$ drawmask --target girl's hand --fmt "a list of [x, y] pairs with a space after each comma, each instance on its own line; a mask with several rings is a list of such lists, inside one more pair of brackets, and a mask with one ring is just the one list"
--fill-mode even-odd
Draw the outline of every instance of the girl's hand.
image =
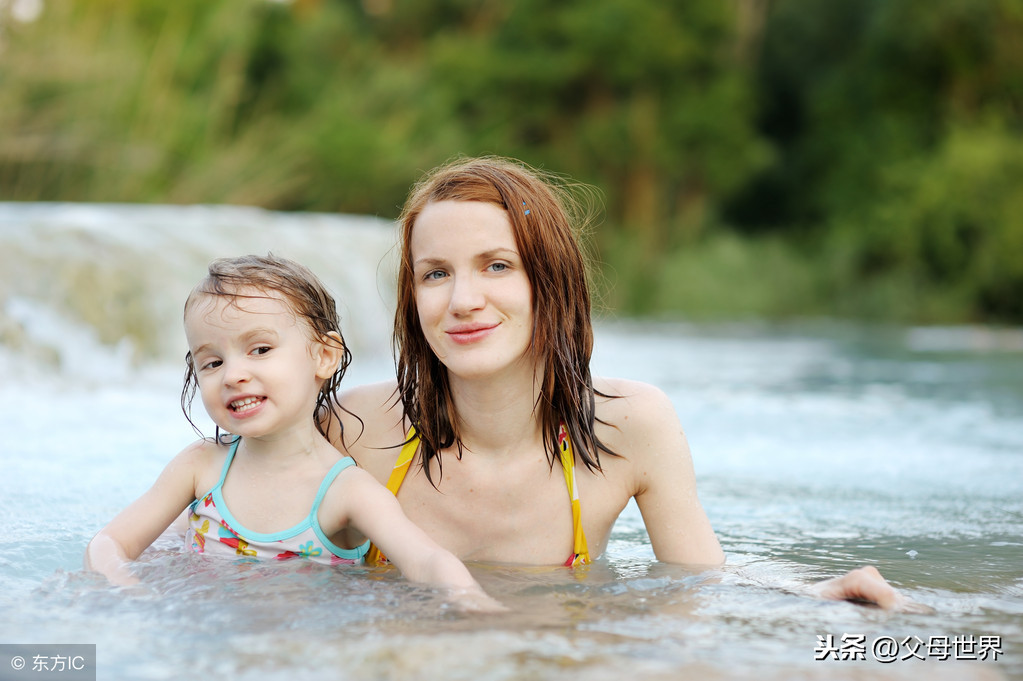
[[115, 586], [134, 586], [140, 581], [131, 569], [132, 561], [126, 557], [123, 547], [112, 537], [101, 531], [90, 542], [87, 547], [84, 559], [84, 566], [86, 570], [97, 572], [105, 576], [109, 583]]
[[196, 497], [196, 481], [201, 472], [210, 468], [210, 461], [223, 453], [215, 443], [201, 440], [187, 447], [168, 464], [149, 490], [111, 520], [88, 544], [84, 558], [85, 569], [103, 574], [113, 584], [123, 586], [134, 584], [138, 582], [129, 565], [160, 536]]
[[459, 612], [466, 613], [494, 614], [509, 611], [509, 608], [505, 606], [487, 594], [480, 588], [453, 588], [447, 590], [448, 599]]

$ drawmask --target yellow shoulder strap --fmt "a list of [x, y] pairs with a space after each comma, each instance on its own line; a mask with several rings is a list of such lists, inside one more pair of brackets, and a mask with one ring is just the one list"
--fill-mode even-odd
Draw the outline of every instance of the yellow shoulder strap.
[[559, 427], [558, 438], [559, 452], [563, 470], [571, 502], [574, 533], [574, 544], [573, 553], [564, 565], [572, 567], [585, 564], [590, 562], [587, 543], [583, 529], [581, 515], [581, 508], [576, 481], [574, 462], [574, 452], [572, 447], [571, 440], [563, 423]]
[[[576, 481], [574, 462], [574, 452], [566, 430], [563, 424], [559, 428], [558, 441], [560, 458], [571, 502], [574, 534], [573, 541], [573, 553], [564, 565], [572, 567], [589, 563], [590, 558], [581, 518], [581, 508]], [[386, 487], [396, 496], [418, 448], [419, 440], [414, 428], [410, 428], [408, 440], [401, 450], [390, 475]], [[375, 545], [371, 545], [365, 557], [365, 563], [371, 565], [379, 565], [386, 562], [386, 558]]]
[[414, 427], [410, 427], [407, 441], [402, 447], [388, 480], [386, 487], [396, 496], [401, 486], [410, 466], [419, 445], [419, 439]]
[[[414, 427], [410, 427], [407, 441], [402, 447], [388, 480], [386, 487], [393, 495], [397, 496], [398, 492], [409, 469], [419, 444], [419, 439], [415, 431]], [[380, 565], [386, 563], [386, 558], [375, 545], [371, 544], [364, 558], [364, 562], [369, 565]]]

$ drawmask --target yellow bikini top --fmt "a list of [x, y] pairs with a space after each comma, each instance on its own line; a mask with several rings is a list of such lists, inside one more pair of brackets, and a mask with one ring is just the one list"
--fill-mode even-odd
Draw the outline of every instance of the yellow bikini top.
[[[590, 562], [587, 544], [581, 521], [581, 509], [576, 480], [573, 447], [563, 422], [559, 427], [558, 438], [559, 454], [571, 502], [574, 534], [573, 553], [563, 565], [570, 567], [586, 564]], [[419, 439], [413, 426], [408, 433], [409, 439], [402, 447], [393, 469], [389, 477], [386, 487], [396, 496], [404, 480], [419, 445]], [[367, 564], [378, 565], [386, 562], [386, 558], [375, 545], [371, 545], [364, 559]]]

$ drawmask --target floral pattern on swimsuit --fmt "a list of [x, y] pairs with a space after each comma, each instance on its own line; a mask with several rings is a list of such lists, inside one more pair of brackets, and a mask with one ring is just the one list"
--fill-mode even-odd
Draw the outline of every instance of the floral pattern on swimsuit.
[[309, 514], [303, 521], [284, 531], [272, 533], [260, 533], [248, 530], [235, 520], [223, 498], [222, 487], [240, 440], [236, 437], [226, 458], [220, 479], [214, 487], [200, 499], [196, 499], [190, 506], [189, 526], [184, 539], [193, 552], [231, 556], [243, 560], [266, 559], [284, 560], [300, 558], [331, 565], [357, 563], [362, 559], [369, 547], [368, 541], [355, 549], [344, 549], [330, 542], [321, 528], [317, 517], [319, 506], [328, 488], [340, 472], [355, 463], [348, 457], [339, 460], [324, 477]]

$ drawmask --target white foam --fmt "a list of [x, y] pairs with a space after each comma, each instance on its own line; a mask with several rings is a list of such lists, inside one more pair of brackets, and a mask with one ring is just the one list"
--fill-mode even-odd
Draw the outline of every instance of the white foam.
[[[179, 362], [184, 351], [181, 312], [185, 297], [214, 258], [273, 252], [308, 265], [336, 296], [346, 339], [356, 355], [388, 354], [394, 295], [393, 222], [369, 217], [322, 214], [288, 214], [247, 207], [223, 206], [165, 206], [105, 204], [0, 204], [0, 343], [6, 346], [6, 355], [23, 353], [37, 361], [45, 348], [56, 348], [61, 369], [98, 363], [106, 369], [130, 355], [136, 364], [152, 361]], [[30, 335], [37, 348], [18, 347], [11, 337]], [[59, 344], [50, 334], [66, 334]], [[78, 349], [66, 347], [78, 340]], [[87, 354], [97, 353], [93, 363]]]

